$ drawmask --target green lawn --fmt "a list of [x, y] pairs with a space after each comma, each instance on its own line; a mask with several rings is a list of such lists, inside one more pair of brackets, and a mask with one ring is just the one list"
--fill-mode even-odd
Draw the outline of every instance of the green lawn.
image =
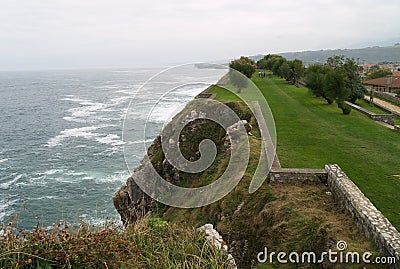
[[[253, 76], [253, 80], [266, 98], [274, 116], [277, 130], [277, 151], [282, 167], [311, 168], [321, 168], [328, 163], [337, 163], [344, 171], [359, 187], [364, 193], [384, 214], [399, 230], [400, 227], [400, 133], [381, 126], [365, 115], [354, 110], [348, 115], [343, 115], [335, 104], [329, 105], [322, 99], [316, 98], [311, 95], [307, 88], [297, 88], [276, 77], [268, 78], [260, 78]], [[221, 88], [214, 88], [210, 92], [217, 93], [217, 100], [235, 100], [236, 96], [225, 91]]]

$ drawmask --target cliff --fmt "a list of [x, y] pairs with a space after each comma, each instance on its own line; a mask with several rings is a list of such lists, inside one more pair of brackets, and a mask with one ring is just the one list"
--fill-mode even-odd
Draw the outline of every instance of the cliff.
[[[149, 163], [145, 158], [127, 182], [113, 197], [114, 204], [124, 223], [132, 223], [149, 214], [163, 218], [169, 222], [199, 227], [207, 223], [213, 224], [224, 239], [239, 268], [249, 268], [257, 265], [257, 254], [266, 247], [272, 251], [312, 251], [319, 253], [333, 249], [339, 241], [349, 242], [349, 251], [372, 251], [378, 255], [377, 247], [358, 230], [354, 228], [353, 219], [342, 212], [335, 202], [327, 186], [315, 184], [265, 184], [254, 193], [250, 194], [248, 189], [259, 159], [260, 143], [260, 132], [250, 109], [240, 102], [225, 102], [241, 119], [249, 122], [248, 131], [253, 127], [249, 135], [250, 157], [247, 169], [239, 184], [224, 198], [209, 205], [197, 208], [187, 209], [166, 206], [153, 200], [138, 187], [135, 181], [146, 179], [146, 167]], [[207, 137], [215, 143], [217, 152], [216, 157], [211, 167], [197, 174], [185, 173], [177, 169], [166, 160], [162, 149], [160, 136], [156, 138], [148, 150], [149, 159], [159, 175], [169, 182], [182, 187], [197, 187], [207, 185], [219, 178], [226, 168], [230, 158], [230, 142], [224, 130], [217, 124], [205, 119], [199, 119], [189, 123], [182, 131], [179, 140], [181, 153], [187, 160], [194, 161], [200, 159], [199, 148], [200, 142]], [[174, 118], [179, 120], [181, 115], [193, 110], [190, 104]]]

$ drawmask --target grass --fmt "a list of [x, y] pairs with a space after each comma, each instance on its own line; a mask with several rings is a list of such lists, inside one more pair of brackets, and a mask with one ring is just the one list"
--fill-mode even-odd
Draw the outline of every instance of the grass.
[[[288, 84], [282, 79], [276, 77], [268, 78], [259, 78], [254, 75], [252, 79], [259, 88], [267, 100], [274, 116], [277, 130], [277, 151], [282, 167], [309, 168], [320, 168], [329, 163], [337, 163], [364, 193], [399, 230], [400, 228], [400, 201], [398, 192], [400, 188], [400, 134], [393, 130], [383, 127], [364, 115], [353, 110], [350, 115], [342, 115], [341, 111], [335, 104], [329, 105], [322, 99], [313, 97], [306, 87], [298, 88]], [[234, 100], [234, 95], [226, 92], [220, 88], [214, 88], [209, 92], [216, 93], [219, 100]]]
[[110, 223], [102, 227], [92, 228], [83, 223], [78, 227], [70, 227], [64, 223], [55, 224], [49, 229], [42, 227], [37, 227], [31, 231], [20, 230], [11, 223], [0, 228], [0, 268], [161, 268], [205, 268], [222, 269], [228, 257], [219, 250], [205, 242], [205, 236], [194, 228], [190, 228], [180, 225], [170, 225], [161, 219], [148, 218], [129, 226], [126, 228]]

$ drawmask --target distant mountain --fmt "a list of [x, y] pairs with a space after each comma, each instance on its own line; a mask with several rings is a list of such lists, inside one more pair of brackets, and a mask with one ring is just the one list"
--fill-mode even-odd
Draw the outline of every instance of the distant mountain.
[[[394, 46], [382, 47], [377, 46], [358, 49], [343, 49], [329, 50], [309, 51], [297, 52], [275, 53], [282, 56], [289, 60], [300, 59], [306, 64], [319, 63], [324, 63], [329, 57], [337, 55], [343, 55], [346, 57], [353, 58], [360, 63], [371, 63], [394, 62], [400, 62], [400, 43], [395, 44]], [[261, 59], [264, 55], [257, 55], [250, 58], [257, 60]]]

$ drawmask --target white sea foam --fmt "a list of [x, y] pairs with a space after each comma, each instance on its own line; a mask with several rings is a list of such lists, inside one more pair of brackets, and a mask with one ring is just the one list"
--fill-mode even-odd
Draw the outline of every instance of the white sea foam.
[[159, 123], [164, 123], [166, 122], [178, 113], [183, 109], [184, 105], [182, 102], [176, 102], [172, 103], [162, 103], [157, 105], [151, 112], [151, 113], [148, 118], [149, 121]]
[[0, 162], [1, 163], [8, 161], [10, 159], [4, 158], [6, 159], [1, 159]]
[[46, 176], [42, 175], [40, 176], [34, 177], [36, 176], [31, 176], [29, 177], [29, 181], [22, 181], [15, 183], [15, 186], [21, 187], [28, 186], [46, 186], [48, 183]]
[[119, 146], [124, 144], [120, 137], [118, 135], [114, 134], [109, 134], [105, 136], [102, 136], [95, 138], [96, 141], [102, 144], [106, 144], [114, 146]]
[[148, 139], [144, 141], [143, 140], [139, 140], [135, 141], [126, 142], [127, 145], [138, 144], [150, 143], [154, 141], [154, 139]]
[[38, 175], [52, 175], [57, 173], [61, 173], [64, 171], [61, 169], [51, 169], [44, 172], [40, 172], [34, 174]]
[[105, 135], [91, 132], [102, 128], [110, 127], [112, 125], [100, 125], [98, 126], [92, 126], [82, 127], [78, 128], [66, 129], [60, 132], [60, 134], [48, 140], [47, 145], [45, 146], [51, 147], [60, 146], [65, 139], [70, 138], [76, 138], [95, 139], [100, 136], [104, 136]]
[[75, 146], [75, 148], [86, 148], [89, 146], [85, 145], [79, 145]]
[[102, 110], [104, 111], [108, 106], [107, 104], [101, 103], [95, 103], [87, 101], [79, 103], [83, 106], [69, 109], [68, 112], [70, 112], [72, 117], [79, 118], [85, 118], [94, 115], [99, 111]]
[[94, 179], [97, 184], [111, 183], [114, 182], [121, 182], [122, 184], [126, 182], [126, 180], [129, 176], [129, 174], [127, 172], [123, 171], [124, 172], [119, 172], [113, 173], [116, 175], [110, 175], [102, 177], [96, 178]]
[[34, 200], [32, 201], [41, 200], [49, 200], [60, 199], [60, 197], [56, 196], [48, 195], [46, 195], [44, 196], [32, 198], [29, 198], [29, 200]]
[[77, 118], [76, 117], [66, 116], [62, 118], [64, 119], [64, 120], [69, 122], [84, 123], [86, 122], [86, 120]]
[[88, 173], [82, 172], [68, 171], [70, 172], [66, 172], [63, 174], [70, 176], [80, 176], [85, 175]]
[[131, 96], [118, 96], [120, 97], [116, 97], [109, 100], [114, 104], [112, 105], [116, 105], [124, 103], [131, 99]]
[[5, 217], [10, 216], [11, 216], [14, 214], [14, 210], [12, 210], [12, 206], [16, 204], [19, 200], [20, 199], [10, 199], [2, 198], [4, 199], [0, 199], [0, 221], [2, 221]]
[[[26, 177], [26, 175], [25, 173], [14, 176], [18, 173], [14, 173], [7, 177], [1, 180], [8, 179], [7, 181], [0, 184], [0, 189], [6, 190], [8, 189], [15, 184], [16, 185], [19, 180], [24, 177]], [[16, 176], [13, 178], [11, 177]], [[11, 178], [13, 179], [10, 179]]]
[[60, 100], [66, 101], [70, 101], [79, 103], [87, 101], [82, 99], [81, 99], [73, 95], [64, 95], [65, 97]]

